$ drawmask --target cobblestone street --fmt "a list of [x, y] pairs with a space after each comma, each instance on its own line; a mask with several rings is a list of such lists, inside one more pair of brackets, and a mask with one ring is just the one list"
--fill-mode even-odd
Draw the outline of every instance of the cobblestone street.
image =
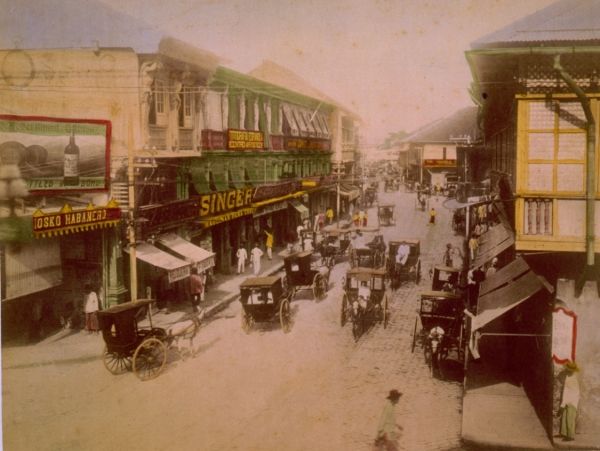
[[[419, 286], [407, 281], [390, 297], [390, 323], [385, 330], [380, 323], [369, 329], [355, 344], [350, 325], [340, 328], [339, 319], [343, 292], [341, 283], [349, 264], [342, 260], [334, 267], [328, 297], [317, 304], [309, 291], [299, 291], [292, 304], [294, 322], [291, 334], [282, 334], [278, 324], [260, 326], [248, 336], [240, 329], [240, 302], [235, 302], [212, 319], [195, 340], [199, 355], [183, 362], [171, 356], [164, 372], [155, 380], [142, 383], [132, 374], [114, 377], [104, 369], [100, 359], [78, 361], [75, 355], [64, 355], [64, 360], [42, 365], [11, 365], [10, 359], [4, 359], [4, 388], [5, 442], [11, 450], [30, 450], [35, 442], [38, 449], [50, 450], [109, 449], [121, 448], [159, 450], [175, 449], [192, 450], [367, 450], [371, 449], [382, 408], [389, 389], [395, 388], [405, 393], [398, 406], [398, 418], [404, 429], [401, 445], [406, 450], [451, 450], [460, 447], [460, 431], [462, 380], [459, 371], [447, 372], [454, 380], [441, 380], [431, 377], [420, 347], [410, 352], [419, 292], [428, 289], [431, 283], [428, 273], [431, 264], [439, 262], [446, 241], [461, 239], [453, 236], [449, 225], [450, 213], [439, 204], [438, 224], [427, 227], [427, 212], [415, 211], [413, 194], [380, 193], [380, 201], [396, 201], [397, 226], [382, 228], [386, 241], [392, 238], [420, 238], [423, 277]], [[103, 412], [119, 412], [120, 421]], [[371, 209], [369, 220], [374, 224], [376, 209]], [[78, 346], [70, 346], [67, 352], [76, 354]], [[98, 357], [102, 346], [98, 336]], [[40, 346], [60, 346], [60, 342]], [[10, 357], [19, 351], [12, 348]]]

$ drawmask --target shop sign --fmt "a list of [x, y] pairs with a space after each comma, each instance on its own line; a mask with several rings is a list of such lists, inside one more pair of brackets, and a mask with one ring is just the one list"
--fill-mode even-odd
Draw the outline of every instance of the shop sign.
[[242, 207], [246, 207], [252, 203], [254, 192], [254, 188], [244, 188], [234, 190], [224, 191], [200, 195], [199, 214], [200, 217], [204, 217], [222, 213]]
[[184, 266], [179, 268], [173, 269], [168, 271], [168, 279], [169, 283], [172, 283], [189, 277], [191, 272], [190, 271], [190, 266]]
[[562, 307], [558, 307], [553, 310], [552, 343], [552, 356], [554, 361], [559, 364], [563, 364], [569, 361], [574, 361], [575, 357], [577, 328], [577, 316], [575, 312]]
[[423, 166], [426, 167], [456, 167], [456, 160], [442, 159], [424, 159], [423, 162]]
[[98, 191], [107, 190], [110, 158], [111, 122], [106, 120], [73, 119], [29, 116], [0, 115], [0, 159], [6, 162], [12, 161], [17, 164], [30, 192], [34, 193]]
[[142, 223], [144, 231], [150, 231], [154, 229], [169, 225], [195, 220], [198, 216], [199, 204], [199, 197], [181, 201], [176, 201], [157, 206], [141, 207], [138, 209], [137, 216], [138, 219], [143, 219]]
[[73, 210], [70, 205], [66, 204], [58, 213], [51, 213], [47, 214], [38, 209], [32, 214], [33, 228], [33, 232], [36, 237], [41, 237], [85, 231], [99, 227], [115, 226], [120, 220], [122, 212], [115, 201], [111, 201], [106, 207], [95, 207], [90, 204], [88, 207], [82, 210]]
[[252, 207], [248, 207], [218, 216], [206, 218], [201, 220], [201, 227], [206, 228], [225, 222], [244, 216], [253, 214], [256, 209]]
[[286, 195], [291, 194], [301, 189], [301, 181], [288, 181], [280, 183], [271, 185], [262, 185], [256, 188], [256, 191], [253, 198], [253, 202], [257, 202], [268, 199], [281, 197]]
[[231, 150], [252, 149], [260, 150], [264, 149], [264, 133], [260, 131], [249, 131], [233, 129], [228, 129], [227, 134], [227, 148]]
[[308, 150], [329, 151], [331, 148], [331, 141], [326, 139], [307, 138], [285, 137], [285, 148], [288, 150]]

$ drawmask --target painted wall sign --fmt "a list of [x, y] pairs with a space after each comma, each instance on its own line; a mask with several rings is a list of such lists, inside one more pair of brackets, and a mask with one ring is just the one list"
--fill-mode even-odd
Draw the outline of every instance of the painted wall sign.
[[456, 167], [456, 160], [442, 159], [424, 159], [423, 162], [424, 167]]
[[200, 217], [204, 217], [224, 213], [228, 211], [243, 207], [249, 206], [252, 201], [254, 193], [254, 188], [245, 188], [241, 189], [225, 191], [201, 195], [200, 198], [199, 213]]
[[190, 266], [184, 266], [179, 268], [173, 269], [168, 271], [168, 279], [169, 283], [172, 283], [177, 281], [182, 280], [190, 276], [191, 273]]
[[247, 207], [231, 212], [216, 216], [206, 218], [201, 220], [200, 224], [203, 228], [207, 228], [225, 222], [244, 216], [251, 215], [255, 212], [256, 209], [252, 207]]
[[562, 307], [558, 307], [553, 310], [552, 345], [552, 355], [553, 359], [556, 363], [563, 364], [569, 361], [575, 361], [576, 342], [577, 330], [577, 315], [572, 311]]
[[0, 160], [18, 165], [21, 175], [26, 182], [31, 193], [77, 191], [99, 191], [108, 189], [108, 181], [110, 154], [111, 122], [104, 120], [85, 120], [28, 116], [0, 115]]
[[308, 138], [295, 138], [297, 137], [290, 138], [286, 137], [284, 143], [286, 150], [312, 150], [329, 151], [331, 148], [331, 141], [326, 139]]
[[229, 129], [227, 132], [227, 148], [231, 150], [250, 149], [257, 149], [259, 150], [264, 149], [264, 133], [260, 131], [247, 131], [243, 130]]
[[270, 185], [261, 185], [257, 187], [253, 199], [254, 202], [262, 201], [268, 199], [281, 197], [295, 192], [301, 189], [302, 185], [300, 181], [289, 181]]
[[34, 236], [39, 237], [51, 236], [59, 234], [87, 231], [91, 228], [113, 226], [117, 224], [121, 218], [121, 211], [116, 202], [112, 201], [106, 207], [99, 207], [89, 206], [82, 210], [73, 210], [70, 205], [66, 204], [59, 213], [43, 213], [40, 209], [33, 213], [32, 218]]
[[152, 206], [145, 206], [138, 209], [137, 215], [138, 219], [144, 219], [141, 222], [144, 233], [149, 233], [155, 229], [170, 225], [174, 225], [194, 220], [198, 218], [198, 212], [200, 204], [198, 196], [194, 198], [180, 201], [174, 201], [162, 205]]

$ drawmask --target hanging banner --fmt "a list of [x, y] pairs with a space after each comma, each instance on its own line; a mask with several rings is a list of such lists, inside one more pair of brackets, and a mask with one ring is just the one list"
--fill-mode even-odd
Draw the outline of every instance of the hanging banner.
[[29, 116], [0, 115], [0, 160], [17, 165], [21, 176], [25, 181], [30, 192], [71, 192], [100, 191], [108, 189], [108, 183], [111, 131], [111, 122], [106, 120], [86, 120]]
[[73, 210], [71, 206], [67, 204], [57, 213], [45, 213], [38, 209], [32, 214], [33, 231], [36, 238], [57, 235], [86, 231], [90, 229], [94, 229], [98, 227], [105, 227], [117, 225], [121, 218], [121, 211], [116, 201], [112, 200], [104, 207], [96, 207], [90, 204], [87, 208], [80, 210]]
[[577, 316], [575, 312], [562, 307], [558, 307], [553, 310], [552, 343], [552, 357], [555, 362], [562, 365], [568, 361], [575, 361], [576, 342], [577, 330]]

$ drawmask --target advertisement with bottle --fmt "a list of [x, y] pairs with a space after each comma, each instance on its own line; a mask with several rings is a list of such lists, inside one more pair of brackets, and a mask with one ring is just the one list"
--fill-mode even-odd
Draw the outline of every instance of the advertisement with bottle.
[[107, 179], [109, 172], [109, 157], [111, 130], [111, 121], [0, 115], [0, 160], [2, 164], [16, 165], [30, 192], [67, 191], [102, 191], [108, 188]]

